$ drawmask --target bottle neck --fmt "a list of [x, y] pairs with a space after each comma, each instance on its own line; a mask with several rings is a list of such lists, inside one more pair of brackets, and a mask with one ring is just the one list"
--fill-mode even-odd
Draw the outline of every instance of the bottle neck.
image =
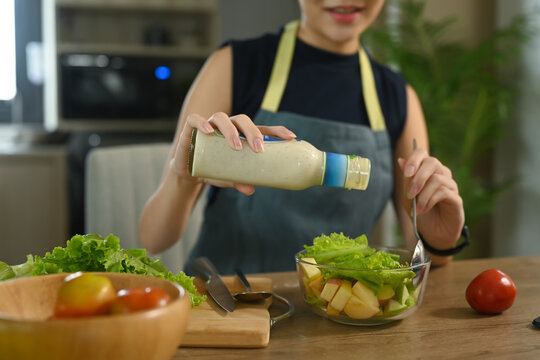
[[370, 174], [370, 167], [371, 167], [369, 159], [353, 155], [346, 155], [328, 152], [325, 155], [325, 163], [324, 176], [322, 185], [326, 186], [341, 187], [349, 189], [365, 190], [368, 185]]

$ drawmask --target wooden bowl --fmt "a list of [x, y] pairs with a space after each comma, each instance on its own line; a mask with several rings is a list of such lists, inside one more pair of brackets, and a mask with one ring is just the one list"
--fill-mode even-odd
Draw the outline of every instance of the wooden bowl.
[[65, 360], [108, 359], [151, 360], [170, 359], [180, 345], [190, 318], [190, 302], [188, 294], [181, 286], [169, 281], [148, 276], [118, 273], [98, 273], [110, 278], [116, 290], [145, 286], [160, 287], [169, 292], [173, 300], [166, 306], [159, 308], [122, 315], [114, 315], [48, 320], [53, 313], [54, 306], [59, 288], [67, 274], [58, 274], [30, 277], [0, 282], [0, 358], [14, 360], [33, 360], [38, 359]]

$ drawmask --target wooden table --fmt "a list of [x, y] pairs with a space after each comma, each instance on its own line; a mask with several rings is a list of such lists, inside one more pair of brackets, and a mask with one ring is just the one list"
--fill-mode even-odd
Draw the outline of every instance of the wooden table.
[[[303, 304], [295, 273], [280, 273], [264, 274], [274, 279], [275, 291], [292, 300], [297, 308], [293, 317], [276, 324], [271, 330], [270, 344], [264, 349], [232, 349], [180, 348], [172, 359], [284, 359], [288, 360], [301, 359], [416, 359], [540, 359], [540, 330], [532, 326], [531, 321], [540, 315], [540, 257], [503, 258], [456, 261], [449, 265], [431, 270], [423, 303], [419, 309], [408, 318], [394, 323], [369, 327], [361, 327], [341, 325], [315, 315]], [[490, 268], [497, 268], [511, 276], [517, 288], [517, 297], [512, 307], [501, 315], [488, 316], [478, 314], [468, 306], [465, 297], [465, 290], [470, 281], [480, 272]]]

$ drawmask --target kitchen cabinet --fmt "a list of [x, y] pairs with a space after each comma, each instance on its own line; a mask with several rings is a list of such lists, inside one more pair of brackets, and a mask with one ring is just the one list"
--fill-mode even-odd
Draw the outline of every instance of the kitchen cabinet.
[[[67, 88], [66, 83], [62, 78], [66, 55], [72, 55], [69, 66], [93, 68], [106, 68], [112, 73], [120, 74], [119, 67], [124, 60], [136, 58], [139, 65], [142, 59], [147, 59], [147, 63], [157, 59], [181, 62], [179, 66], [182, 70], [182, 79], [178, 81], [187, 87], [195, 77], [205, 59], [216, 48], [218, 40], [218, 0], [43, 0], [43, 28], [44, 58], [46, 79], [44, 91], [45, 105], [45, 126], [50, 130], [77, 131], [118, 131], [149, 130], [160, 131], [175, 130], [177, 113], [172, 118], [164, 117], [137, 119], [106, 119], [81, 117], [66, 115], [63, 106], [63, 98], [62, 87]], [[118, 81], [118, 75], [112, 74], [107, 81]], [[141, 88], [141, 84], [131, 84], [131, 89], [136, 87]], [[95, 77], [95, 73], [85, 73], [90, 77]], [[179, 97], [178, 107], [183, 103]]]
[[43, 255], [55, 246], [64, 245], [68, 237], [68, 219], [66, 181], [66, 152], [63, 146], [37, 146], [5, 144], [0, 147], [0, 260], [12, 264], [24, 263], [27, 254]]

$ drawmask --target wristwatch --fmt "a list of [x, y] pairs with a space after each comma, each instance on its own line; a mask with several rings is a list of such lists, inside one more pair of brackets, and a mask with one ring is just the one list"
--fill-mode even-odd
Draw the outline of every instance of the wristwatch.
[[435, 255], [442, 256], [449, 256], [457, 254], [470, 244], [470, 234], [467, 225], [464, 225], [461, 232], [461, 236], [465, 239], [462, 243], [453, 248], [443, 250], [437, 249], [429, 245], [420, 233], [418, 234], [426, 250]]

